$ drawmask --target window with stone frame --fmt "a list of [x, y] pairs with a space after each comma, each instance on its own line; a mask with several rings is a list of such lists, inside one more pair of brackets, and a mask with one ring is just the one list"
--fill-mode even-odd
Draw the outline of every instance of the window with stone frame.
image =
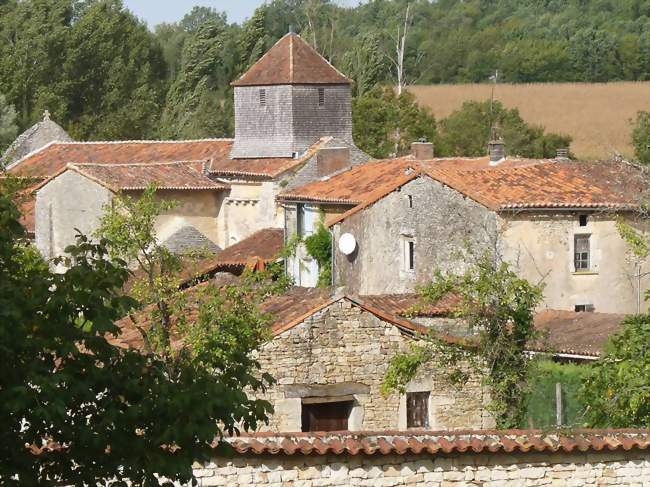
[[574, 264], [575, 272], [582, 272], [589, 271], [591, 267], [590, 256], [590, 235], [584, 234], [574, 236]]
[[429, 428], [429, 400], [430, 394], [429, 390], [424, 392], [410, 392], [406, 394], [406, 404], [407, 428]]
[[302, 432], [319, 431], [343, 431], [349, 429], [348, 423], [350, 414], [353, 406], [353, 401], [349, 400], [324, 402], [311, 402], [303, 399], [302, 408]]

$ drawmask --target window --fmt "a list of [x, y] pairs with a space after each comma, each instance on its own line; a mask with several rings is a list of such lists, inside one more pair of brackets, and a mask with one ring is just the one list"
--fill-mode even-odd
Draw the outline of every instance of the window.
[[574, 258], [575, 270], [576, 272], [587, 271], [590, 269], [590, 235], [576, 235], [574, 238]]
[[583, 227], [587, 226], [588, 220], [588, 215], [579, 215], [579, 226]]
[[302, 432], [317, 431], [339, 431], [348, 430], [348, 420], [352, 409], [353, 401], [342, 401], [319, 403], [302, 403]]
[[414, 271], [415, 267], [415, 244], [414, 239], [410, 237], [404, 236], [402, 242], [402, 269], [405, 271]]
[[408, 208], [413, 208], [413, 199], [412, 195], [407, 195]]
[[318, 105], [320, 106], [324, 106], [325, 104], [325, 89], [323, 88], [318, 88]]
[[296, 231], [298, 236], [302, 237], [305, 232], [305, 211], [304, 204], [296, 204]]
[[266, 89], [260, 89], [259, 92], [259, 105], [262, 106], [266, 106]]
[[406, 398], [407, 428], [429, 428], [428, 413], [428, 407], [430, 392], [415, 392], [407, 393]]
[[576, 313], [579, 312], [593, 312], [595, 308], [592, 304], [583, 304], [579, 305], [575, 305], [574, 309]]

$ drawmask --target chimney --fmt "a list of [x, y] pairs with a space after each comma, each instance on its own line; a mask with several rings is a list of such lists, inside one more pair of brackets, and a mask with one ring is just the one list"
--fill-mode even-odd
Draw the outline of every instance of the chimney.
[[414, 159], [419, 160], [424, 160], [433, 159], [434, 155], [434, 148], [433, 143], [427, 141], [425, 137], [416, 142], [411, 143], [411, 152]]
[[569, 148], [558, 148], [556, 154], [556, 159], [563, 160], [569, 160]]
[[495, 139], [489, 142], [488, 146], [488, 150], [490, 161], [490, 165], [497, 165], [504, 160], [506, 156], [505, 149], [505, 143], [500, 137], [499, 139]]
[[330, 175], [348, 167], [351, 165], [350, 158], [350, 147], [326, 147], [319, 150], [316, 157], [317, 171], [318, 178]]

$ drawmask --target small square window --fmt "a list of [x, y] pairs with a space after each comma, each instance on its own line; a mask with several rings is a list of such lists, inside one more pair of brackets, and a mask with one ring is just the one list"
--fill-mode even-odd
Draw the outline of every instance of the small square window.
[[579, 226], [583, 227], [587, 226], [588, 220], [588, 215], [580, 215], [579, 218]]
[[264, 89], [260, 89], [259, 92], [259, 102], [260, 106], [266, 106], [266, 90]]
[[318, 105], [320, 106], [324, 106], [325, 102], [325, 89], [323, 88], [318, 88]]
[[427, 392], [415, 392], [407, 393], [406, 398], [407, 428], [429, 428], [428, 411], [428, 407], [430, 392], [426, 391]]
[[574, 264], [576, 272], [587, 271], [590, 269], [590, 235], [576, 235], [574, 238]]

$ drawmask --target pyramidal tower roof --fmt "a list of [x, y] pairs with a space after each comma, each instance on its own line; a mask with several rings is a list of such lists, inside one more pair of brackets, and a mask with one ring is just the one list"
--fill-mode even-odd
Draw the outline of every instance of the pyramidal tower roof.
[[314, 49], [297, 34], [290, 32], [283, 37], [261, 58], [245, 73], [231, 85], [235, 86], [293, 85], [298, 84], [349, 84], [353, 82], [335, 68]]

